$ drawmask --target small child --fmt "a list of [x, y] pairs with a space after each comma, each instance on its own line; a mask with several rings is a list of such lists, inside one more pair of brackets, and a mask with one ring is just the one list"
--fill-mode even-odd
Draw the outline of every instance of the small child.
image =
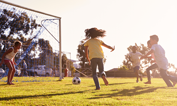
[[23, 62], [23, 68], [21, 72], [21, 75], [19, 76], [25, 76], [23, 75], [28, 76], [27, 69], [27, 65], [24, 59]]
[[16, 65], [14, 58], [18, 51], [21, 47], [22, 43], [20, 41], [16, 41], [14, 44], [14, 47], [9, 48], [3, 55], [2, 58], [0, 65], [1, 66], [4, 62], [5, 64], [9, 69], [8, 75], [7, 84], [11, 85], [15, 85], [12, 83], [12, 80], [14, 76], [15, 70], [15, 66], [13, 65]]
[[136, 81], [138, 84], [139, 80], [139, 76], [140, 77], [140, 81], [142, 81], [142, 77], [143, 76], [139, 75], [140, 63], [140, 57], [143, 55], [139, 52], [137, 52], [137, 50], [136, 46], [134, 46], [132, 47], [132, 51], [133, 52], [129, 53], [129, 59], [132, 63], [134, 72], [135, 72], [137, 79]]
[[[91, 64], [93, 76], [93, 79], [96, 86], [96, 90], [100, 90], [100, 86], [96, 72], [97, 66], [98, 66], [99, 71], [100, 75], [102, 78], [106, 86], [107, 84], [108, 86], [108, 82], [106, 78], [106, 75], [104, 71], [103, 59], [104, 57], [103, 51], [101, 46], [103, 46], [112, 50], [112, 52], [115, 48], [112, 47], [107, 45], [102, 41], [97, 38], [100, 37], [104, 37], [105, 35], [105, 30], [103, 30], [95, 28], [89, 28], [91, 29], [87, 29], [85, 30], [86, 36], [85, 34], [86, 38], [86, 39], [90, 39], [84, 44], [85, 48], [85, 54], [89, 63], [89, 65]], [[88, 57], [88, 53], [89, 51], [89, 55]]]
[[[150, 37], [150, 42], [152, 46], [150, 51], [145, 55], [141, 57], [141, 59], [145, 58], [149, 55], [153, 53], [154, 53], [155, 58], [157, 66], [158, 66], [160, 73], [161, 76], [167, 85], [168, 87], [172, 87], [175, 86], [175, 85], [177, 81], [177, 77], [172, 76], [167, 74], [168, 65], [168, 61], [165, 55], [165, 51], [162, 47], [162, 46], [158, 44], [159, 39], [157, 35], [153, 35], [151, 36]], [[173, 86], [172, 83], [170, 81], [170, 79], [173, 83]]]
[[[155, 61], [154, 53], [152, 53], [150, 57], [146, 57], [151, 59], [151, 64], [153, 65], [150, 66], [146, 69], [148, 81], [144, 83], [147, 84], [151, 84], [151, 81], [150, 70], [158, 68], [158, 67]], [[148, 48], [151, 48], [152, 46], [150, 42], [150, 40], [147, 42]], [[153, 62], [154, 64], [152, 64]]]

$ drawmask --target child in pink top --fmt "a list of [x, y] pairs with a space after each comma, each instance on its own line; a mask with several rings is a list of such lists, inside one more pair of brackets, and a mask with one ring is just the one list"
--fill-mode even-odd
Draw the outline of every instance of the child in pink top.
[[[148, 81], [144, 83], [147, 84], [151, 84], [151, 81], [150, 70], [158, 68], [157, 63], [156, 65], [154, 53], [153, 54], [152, 52], [150, 57], [147, 57], [151, 59], [151, 64], [153, 65], [150, 66], [146, 69]], [[151, 48], [153, 46], [150, 44], [150, 40], [147, 42], [148, 48]], [[153, 62], [154, 64], [152, 64]]]
[[13, 47], [9, 49], [3, 54], [2, 59], [0, 65], [1, 66], [4, 62], [5, 64], [9, 69], [8, 75], [7, 84], [11, 85], [15, 85], [12, 83], [12, 81], [15, 71], [15, 66], [16, 64], [14, 59], [16, 54], [17, 54], [18, 51], [21, 47], [22, 43], [20, 41], [16, 41], [14, 44], [14, 47]]

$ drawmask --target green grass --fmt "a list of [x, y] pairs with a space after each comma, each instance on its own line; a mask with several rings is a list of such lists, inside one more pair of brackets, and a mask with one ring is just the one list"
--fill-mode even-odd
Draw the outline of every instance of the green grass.
[[[102, 105], [100, 106], [108, 105], [117, 106], [121, 105], [134, 106], [176, 106], [177, 104], [177, 87], [170, 88], [166, 86], [165, 82], [160, 78], [152, 78], [152, 85], [146, 85], [142, 82], [138, 83], [135, 83], [135, 78], [108, 78], [109, 86], [105, 86], [102, 80], [103, 79], [99, 79], [101, 87], [101, 90], [95, 90], [95, 86], [92, 78], [81, 78], [81, 85], [72, 85], [72, 78], [65, 78], [61, 81], [57, 81], [58, 78], [43, 77], [52, 81], [46, 82], [15, 82], [14, 81], [15, 85], [8, 85], [4, 82], [0, 82], [0, 106], [53, 106], [95, 106]], [[13, 78], [19, 80], [22, 78]], [[146, 78], [143, 79], [146, 81]]]

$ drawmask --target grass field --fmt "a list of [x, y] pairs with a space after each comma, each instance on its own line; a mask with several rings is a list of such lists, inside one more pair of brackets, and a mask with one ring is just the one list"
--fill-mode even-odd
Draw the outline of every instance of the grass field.
[[[65, 78], [61, 81], [57, 81], [59, 78], [45, 77], [43, 79], [47, 78], [52, 80], [48, 82], [15, 82], [14, 81], [15, 85], [8, 85], [4, 82], [0, 82], [0, 106], [36, 106], [97, 106], [102, 105], [100, 106], [108, 105], [117, 106], [121, 105], [134, 106], [176, 106], [177, 104], [177, 87], [172, 87], [170, 88], [165, 85], [164, 81], [160, 78], [152, 78], [152, 85], [146, 85], [142, 83], [144, 82], [135, 83], [135, 78], [108, 78], [109, 86], [105, 86], [102, 80], [103, 79], [99, 79], [101, 87], [101, 90], [95, 90], [95, 86], [92, 78], [81, 78], [81, 85], [72, 85], [72, 78]], [[13, 79], [21, 80], [20, 76]], [[143, 79], [146, 81], [146, 78]]]

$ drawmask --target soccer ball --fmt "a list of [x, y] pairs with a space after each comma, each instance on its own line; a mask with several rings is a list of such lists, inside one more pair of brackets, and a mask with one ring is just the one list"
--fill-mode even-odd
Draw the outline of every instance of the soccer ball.
[[73, 84], [80, 84], [81, 82], [80, 78], [78, 77], [74, 77], [72, 81]]

